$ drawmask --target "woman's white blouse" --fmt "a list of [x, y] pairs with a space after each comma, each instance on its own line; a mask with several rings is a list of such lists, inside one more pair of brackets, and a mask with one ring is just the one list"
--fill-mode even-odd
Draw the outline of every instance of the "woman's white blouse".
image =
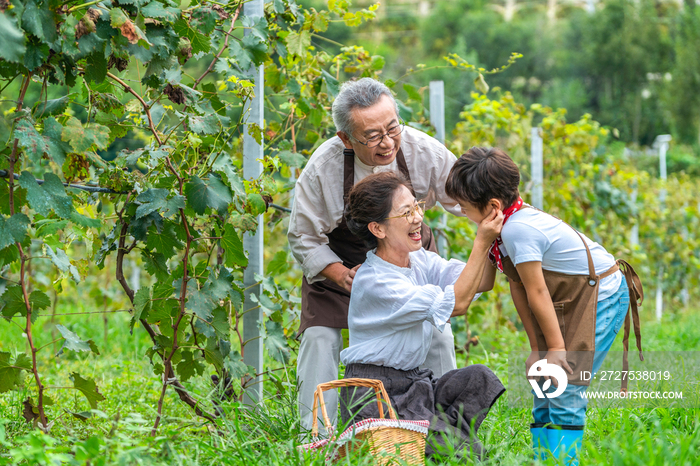
[[455, 301], [454, 284], [465, 266], [463, 262], [454, 259], [449, 261], [432, 252], [423, 249], [410, 253], [410, 267], [404, 268], [386, 262], [371, 251], [367, 253], [367, 258], [354, 277], [348, 314], [349, 346], [339, 354], [344, 364], [359, 363], [379, 365], [405, 370], [417, 368], [425, 361], [431, 343], [433, 327], [442, 332], [454, 309]]

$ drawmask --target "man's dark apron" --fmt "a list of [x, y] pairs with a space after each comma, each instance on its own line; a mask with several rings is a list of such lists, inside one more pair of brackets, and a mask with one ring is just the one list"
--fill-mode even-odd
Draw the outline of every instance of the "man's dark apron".
[[[302, 305], [301, 322], [298, 334], [301, 335], [308, 327], [319, 326], [344, 329], [348, 327], [348, 310], [350, 293], [329, 279], [309, 284], [304, 276], [302, 286]], [[330, 249], [341, 259], [344, 266], [348, 268], [352, 268], [366, 260], [366, 254], [369, 250], [361, 239], [349, 232], [344, 214], [341, 222], [328, 236]], [[354, 151], [346, 149], [344, 153], [344, 205], [347, 205], [349, 193], [354, 183]], [[431, 229], [423, 222], [421, 229], [422, 245], [426, 250], [438, 252]], [[396, 160], [399, 171], [410, 181], [410, 176], [403, 152], [399, 149]]]
[[[590, 384], [590, 380], [581, 380], [581, 371], [592, 371], [594, 357], [598, 293], [600, 281], [621, 269], [627, 281], [630, 298], [630, 304], [625, 321], [623, 364], [623, 372], [628, 370], [627, 354], [629, 345], [630, 321], [630, 313], [634, 321], [634, 328], [640, 360], [644, 361], [641, 346], [641, 334], [638, 309], [643, 300], [643, 290], [641, 282], [633, 268], [623, 260], [617, 260], [615, 265], [600, 275], [596, 274], [591, 252], [586, 242], [579, 232], [574, 229], [586, 247], [589, 275], [570, 275], [542, 269], [544, 278], [553, 303], [559, 325], [565, 344], [568, 365], [573, 369], [573, 374], [568, 374], [568, 383], [586, 386]], [[545, 357], [548, 347], [543, 333], [532, 311], [529, 318], [533, 324], [541, 359]], [[504, 274], [517, 283], [522, 283], [516, 268], [508, 256], [502, 260]], [[627, 378], [622, 381], [622, 389], [627, 390]]]

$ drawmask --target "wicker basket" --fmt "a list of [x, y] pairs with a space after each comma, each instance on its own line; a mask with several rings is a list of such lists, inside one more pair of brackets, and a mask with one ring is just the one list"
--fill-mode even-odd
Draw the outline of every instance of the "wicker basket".
[[[376, 396], [380, 419], [367, 419], [356, 423], [339, 436], [332, 436], [330, 440], [339, 442], [338, 454], [341, 459], [347, 456], [349, 450], [355, 449], [366, 442], [371, 453], [375, 458], [375, 464], [386, 465], [400, 461], [404, 464], [411, 465], [425, 465], [425, 439], [428, 425], [428, 421], [399, 421], [391, 406], [388, 394], [380, 380], [350, 378], [319, 384], [314, 394], [312, 436], [317, 439], [318, 433], [318, 406], [320, 405], [324, 423], [330, 433], [332, 426], [326, 410], [323, 392], [332, 389], [351, 386], [373, 388]], [[386, 420], [382, 403], [382, 399], [387, 402], [390, 420]], [[344, 441], [353, 438], [361, 442]]]

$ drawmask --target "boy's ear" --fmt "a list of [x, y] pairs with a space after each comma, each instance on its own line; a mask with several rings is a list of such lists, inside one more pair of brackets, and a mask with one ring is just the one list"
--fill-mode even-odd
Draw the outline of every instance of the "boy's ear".
[[491, 200], [490, 198], [489, 205], [490, 205], [497, 210], [501, 210], [501, 211], [505, 209], [505, 207], [502, 202], [498, 199], [492, 198]]
[[372, 222], [368, 224], [368, 228], [371, 233], [376, 237], [379, 239], [382, 239], [386, 237], [386, 233], [384, 231], [383, 225], [377, 222]]

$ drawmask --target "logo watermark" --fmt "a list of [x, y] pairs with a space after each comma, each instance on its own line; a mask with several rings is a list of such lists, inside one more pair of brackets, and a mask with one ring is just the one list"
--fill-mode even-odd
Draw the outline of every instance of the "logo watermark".
[[[628, 366], [623, 370], [623, 351], [611, 351], [606, 354], [593, 352], [566, 352], [566, 360], [573, 373], [566, 371], [551, 359], [547, 360], [545, 352], [540, 352], [538, 359], [528, 351], [509, 353], [508, 358], [508, 374], [505, 383], [507, 388], [506, 397], [510, 406], [514, 408], [532, 408], [534, 400], [549, 400], [563, 406], [586, 406], [590, 409], [602, 408], [637, 409], [675, 408], [700, 409], [700, 351], [668, 352], [644, 352], [644, 361], [640, 361], [637, 351], [631, 350], [627, 355]], [[526, 368], [528, 358], [536, 363]]]
[[[528, 376], [533, 377], [551, 377], [546, 380], [541, 389], [536, 379], [528, 379], [536, 396], [541, 399], [546, 397], [549, 398], [556, 398], [564, 392], [568, 384], [566, 372], [559, 365], [547, 363], [547, 359], [541, 359], [533, 364], [528, 371]], [[557, 387], [555, 391], [551, 393], [545, 393], [551, 386], [553, 377], [557, 382]]]

